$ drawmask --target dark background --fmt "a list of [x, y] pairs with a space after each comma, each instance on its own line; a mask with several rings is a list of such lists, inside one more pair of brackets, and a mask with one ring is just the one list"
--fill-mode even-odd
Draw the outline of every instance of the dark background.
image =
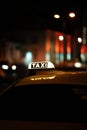
[[[62, 23], [65, 19], [67, 26], [66, 34], [67, 33], [73, 34], [72, 33], [73, 31], [79, 28], [82, 28], [82, 26], [87, 25], [87, 13], [86, 15], [87, 9], [86, 10], [87, 4], [87, 2], [84, 0], [42, 0], [40, 1], [30, 0], [28, 1], [5, 1], [1, 2], [0, 7], [0, 40], [4, 38], [7, 39], [15, 41], [19, 40], [20, 41], [22, 37], [25, 37], [28, 32], [31, 31], [49, 29], [59, 31], [63, 31], [62, 28]], [[68, 14], [70, 11], [74, 11], [76, 14], [76, 18], [74, 19], [74, 23], [73, 21], [69, 19]], [[54, 14], [57, 13], [61, 15], [61, 19], [59, 20], [53, 18], [53, 14]]]

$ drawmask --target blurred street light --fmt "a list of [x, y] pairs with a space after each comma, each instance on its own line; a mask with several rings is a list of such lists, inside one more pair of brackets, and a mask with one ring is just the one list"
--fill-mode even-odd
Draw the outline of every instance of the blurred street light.
[[[65, 35], [67, 27], [66, 26], [67, 23], [65, 22], [68, 21], [64, 18], [62, 18], [61, 17], [59, 14], [55, 14], [52, 16], [56, 19], [58, 19], [61, 18], [62, 19], [63, 32], [64, 37], [63, 35], [64, 39], [64, 61], [66, 61], [66, 33]], [[70, 12], [69, 15], [69, 16], [71, 19], [77, 16], [75, 14], [74, 12]]]
[[55, 13], [54, 18], [59, 19], [60, 17], [60, 15], [56, 14]]
[[69, 15], [70, 18], [74, 18], [76, 16], [74, 12], [70, 12]]
[[77, 38], [78, 43], [82, 43], [82, 38], [80, 37]]
[[64, 37], [60, 35], [59, 38], [60, 41], [63, 41], [64, 39]]

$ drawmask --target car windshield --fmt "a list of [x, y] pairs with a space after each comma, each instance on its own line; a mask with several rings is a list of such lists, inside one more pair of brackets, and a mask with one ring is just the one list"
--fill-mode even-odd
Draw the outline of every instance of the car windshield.
[[[4, 115], [3, 112], [0, 117], [0, 119], [7, 119], [12, 120], [10, 119], [22, 120], [43, 121], [50, 121], [69, 122], [87, 122], [87, 87], [82, 85], [78, 85], [66, 84], [67, 85], [61, 84], [53, 84], [51, 85], [45, 84], [39, 85], [41, 84], [37, 84], [33, 85], [30, 85], [14, 86], [10, 88], [1, 95], [2, 98], [5, 97], [4, 104], [4, 110], [6, 107], [7, 111], [4, 111]], [[15, 108], [16, 114], [12, 111], [14, 111], [14, 106]], [[1, 105], [1, 111], [3, 107]], [[7, 104], [9, 105], [6, 105]]]

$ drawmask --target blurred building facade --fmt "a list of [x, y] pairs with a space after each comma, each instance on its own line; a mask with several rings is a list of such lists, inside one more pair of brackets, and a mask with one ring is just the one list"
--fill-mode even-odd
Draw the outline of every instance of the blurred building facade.
[[[25, 44], [26, 45], [23, 45], [22, 53], [25, 54], [24, 62], [27, 64], [28, 63], [31, 61], [42, 61], [46, 60], [51, 61], [56, 65], [56, 64], [60, 64], [59, 63], [64, 61], [64, 44], [63, 33], [59, 32], [52, 31], [50, 30], [45, 30], [47, 31], [33, 32], [28, 35], [27, 40]], [[72, 58], [72, 39], [71, 35], [66, 35], [66, 60], [71, 60]], [[28, 62], [27, 60], [28, 58]]]
[[[63, 34], [62, 32], [58, 32], [50, 30], [47, 30], [43, 31], [35, 31], [29, 32], [27, 36], [26, 37], [26, 41], [23, 45], [23, 43], [13, 43], [15, 42], [6, 41], [2, 43], [0, 43], [0, 61], [5, 60], [9, 61], [10, 62], [21, 63], [25, 63], [27, 65], [29, 62], [34, 61], [42, 61], [46, 60], [51, 61], [55, 64], [59, 64], [59, 63], [64, 61], [64, 43]], [[79, 48], [76, 49], [76, 51], [73, 50], [75, 50], [75, 46], [73, 46], [73, 42], [75, 42], [75, 41], [74, 37], [72, 40], [72, 36], [68, 34], [66, 36], [66, 60], [72, 60], [72, 59], [77, 57], [78, 59], [79, 52]], [[76, 55], [75, 52], [78, 52]]]
[[4, 40], [6, 41], [1, 41], [0, 44], [0, 61], [8, 61], [10, 63], [21, 63], [22, 58], [21, 55], [21, 50], [17, 48], [19, 47], [17, 46], [21, 46], [17, 43], [16, 43], [8, 41]]

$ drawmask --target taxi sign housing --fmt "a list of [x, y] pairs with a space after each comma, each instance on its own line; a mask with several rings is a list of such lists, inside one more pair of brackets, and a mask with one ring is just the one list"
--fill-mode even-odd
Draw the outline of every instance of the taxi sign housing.
[[41, 62], [33, 62], [29, 63], [28, 68], [29, 69], [55, 69], [55, 67], [53, 63], [49, 61], [43, 61]]

